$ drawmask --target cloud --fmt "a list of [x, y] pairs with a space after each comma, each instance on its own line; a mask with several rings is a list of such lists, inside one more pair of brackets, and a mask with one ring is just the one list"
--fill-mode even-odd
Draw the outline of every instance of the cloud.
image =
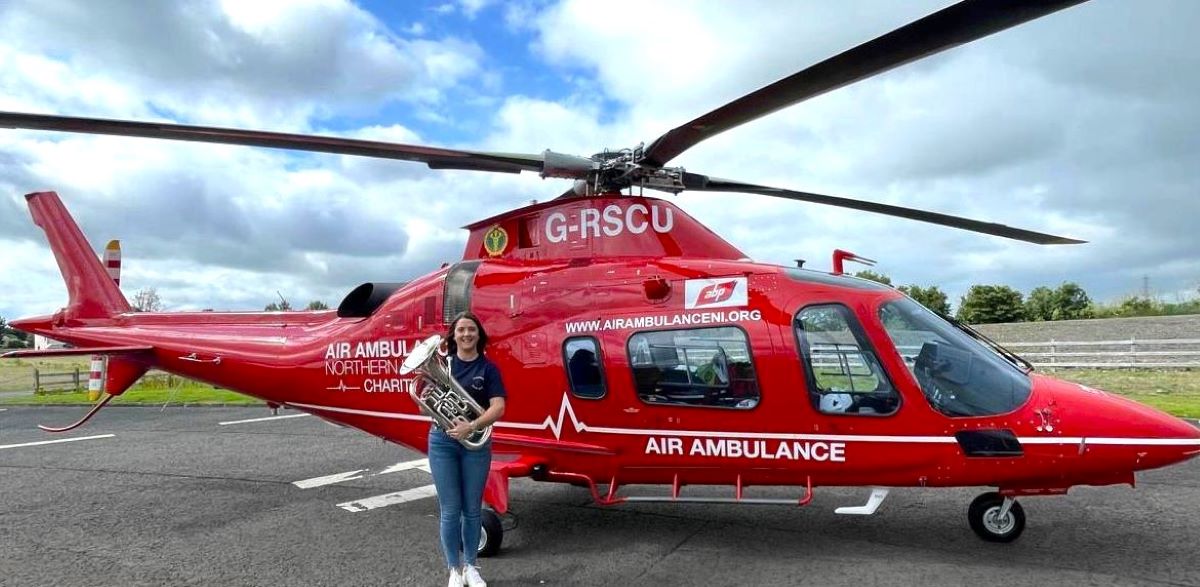
[[[1200, 89], [1200, 58], [1193, 31], [1200, 7], [1182, 0], [1147, 4], [1089, 3], [807, 101], [703, 142], [672, 162], [714, 176], [927, 209], [1091, 240], [1081, 247], [1041, 247], [898, 219], [753, 195], [688, 193], [670, 199], [755, 259], [787, 265], [806, 257], [809, 267], [827, 268], [834, 247], [872, 257], [897, 283], [938, 284], [954, 299], [974, 283], [1005, 283], [1023, 289], [1075, 280], [1101, 301], [1140, 290], [1145, 275], [1160, 292], [1190, 291], [1200, 279], [1200, 239], [1191, 225], [1200, 209], [1200, 112], [1192, 105]], [[98, 4], [49, 0], [5, 3], [0, 10], [0, 109], [216, 124], [499, 151], [587, 154], [648, 142], [714, 107], [949, 4], [948, 0], [901, 3], [860, 0], [843, 4], [618, 2], [599, 11], [587, 2], [514, 2], [494, 10], [529, 52], [521, 57], [494, 50], [488, 2], [453, 2], [386, 21], [349, 2]], [[0, 269], [23, 285], [0, 302], [1, 316], [51, 311], [64, 301], [61, 283], [19, 194], [56, 188], [94, 242], [117, 236], [125, 240], [129, 291], [156, 285], [170, 308], [259, 308], [283, 293], [295, 306], [319, 298], [332, 305], [357, 282], [407, 280], [460, 257], [466, 235], [458, 226], [564, 192], [569, 183], [524, 176], [430, 170], [405, 162], [231, 147], [5, 130], [0, 136], [0, 243], [40, 261], [7, 261]], [[530, 80], [505, 92], [509, 79]]]
[[[802, 256], [822, 267], [832, 248], [847, 248], [881, 261], [881, 269], [903, 282], [948, 284], [954, 292], [984, 281], [1034, 285], [1070, 279], [1085, 283], [1102, 301], [1126, 293], [1134, 272], [1152, 273], [1170, 284], [1197, 279], [1192, 262], [1165, 269], [1158, 260], [1200, 258], [1200, 238], [1185, 227], [1199, 210], [1200, 179], [1194, 171], [1200, 159], [1200, 113], [1192, 105], [1200, 78], [1192, 30], [1198, 8], [1188, 3], [1161, 3], [1138, 7], [1092, 2], [827, 94], [709, 139], [676, 160], [693, 172], [921, 208], [1089, 239], [1095, 243], [1072, 248], [1043, 248], [871, 215], [742, 195], [681, 195], [684, 207], [756, 258], [783, 263]], [[871, 2], [845, 7], [786, 4], [691, 5], [691, 11], [659, 2], [638, 12], [645, 16], [620, 27], [621, 10], [596, 15], [581, 2], [564, 2], [540, 14], [536, 50], [561, 69], [592, 71], [603, 89], [627, 106], [618, 118], [647, 140], [726, 101], [942, 6], [942, 2], [919, 5]], [[656, 11], [672, 15], [669, 31], [655, 30]]]
[[262, 125], [284, 129], [306, 129], [313, 118], [370, 113], [388, 99], [436, 103], [447, 89], [478, 72], [481, 51], [476, 44], [453, 38], [435, 40], [403, 37], [351, 3], [332, 0], [275, 3], [207, 2], [192, 1], [147, 4], [129, 0], [101, 4], [49, 0], [9, 3], [0, 16], [0, 55], [19, 66], [4, 76], [9, 102], [30, 105], [60, 104], [74, 113], [158, 118], [165, 115], [184, 120], [227, 125]]

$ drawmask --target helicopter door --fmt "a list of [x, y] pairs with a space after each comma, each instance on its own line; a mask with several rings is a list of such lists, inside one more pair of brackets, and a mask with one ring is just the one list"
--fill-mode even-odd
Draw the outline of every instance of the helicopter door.
[[806, 367], [805, 372], [813, 408], [824, 414], [849, 414], [879, 416], [891, 415], [899, 408], [900, 397], [878, 360], [874, 349], [850, 309], [840, 304], [819, 304], [805, 307], [798, 312], [794, 321], [796, 334]]
[[443, 301], [443, 322], [449, 324], [455, 316], [462, 312], [470, 310], [471, 295], [474, 278], [481, 261], [476, 260], [461, 262], [452, 266], [446, 274]]

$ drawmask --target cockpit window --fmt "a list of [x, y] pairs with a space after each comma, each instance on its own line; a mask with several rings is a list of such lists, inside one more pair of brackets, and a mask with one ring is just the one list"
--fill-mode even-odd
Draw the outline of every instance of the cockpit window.
[[913, 300], [903, 298], [884, 303], [879, 310], [880, 320], [902, 358], [911, 371], [930, 405], [945, 415], [959, 417], [996, 415], [1014, 411], [1030, 397], [1032, 384], [1028, 375], [994, 352]]
[[806, 375], [814, 408], [824, 413], [838, 413], [868, 415], [885, 415], [895, 412], [899, 404], [899, 397], [877, 360], [874, 350], [866, 339], [849, 309], [839, 303], [804, 307], [796, 316], [795, 327], [803, 357], [807, 364]]

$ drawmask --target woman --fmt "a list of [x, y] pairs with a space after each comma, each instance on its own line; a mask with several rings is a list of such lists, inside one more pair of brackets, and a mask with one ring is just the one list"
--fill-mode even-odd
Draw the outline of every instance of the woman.
[[486, 583], [479, 575], [476, 559], [481, 530], [482, 495], [491, 464], [491, 441], [478, 450], [469, 450], [458, 441], [498, 420], [504, 414], [506, 393], [498, 369], [483, 354], [487, 341], [487, 335], [478, 318], [465, 311], [454, 318], [446, 335], [451, 375], [486, 411], [473, 421], [460, 418], [451, 430], [445, 431], [435, 425], [430, 432], [428, 446], [429, 461], [437, 492], [440, 509], [440, 540], [450, 572], [449, 587], [461, 587], [464, 582], [471, 587], [486, 587]]

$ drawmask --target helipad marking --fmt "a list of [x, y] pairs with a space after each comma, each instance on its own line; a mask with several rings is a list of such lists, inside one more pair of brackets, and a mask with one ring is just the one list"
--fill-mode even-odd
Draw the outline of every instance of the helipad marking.
[[306, 489], [364, 478], [365, 477], [381, 475], [415, 469], [429, 472], [428, 459], [419, 459], [411, 461], [402, 462], [388, 467], [376, 473], [368, 473], [369, 469], [363, 469], [330, 475], [302, 480], [293, 482], [294, 485], [302, 489]]
[[307, 413], [303, 413], [301, 414], [294, 414], [275, 416], [265, 417], [250, 419], [232, 421], [220, 422], [217, 424], [223, 426], [228, 425], [259, 422], [284, 419], [304, 417], [312, 415]]
[[431, 484], [398, 492], [380, 495], [359, 500], [337, 504], [337, 507], [353, 512], [361, 512], [388, 506], [395, 505], [436, 496], [436, 486]]
[[14, 448], [53, 444], [107, 438], [114, 437], [116, 434], [106, 434], [83, 437], [66, 438], [51, 440], [31, 442], [18, 444], [0, 445], [0, 450]]

